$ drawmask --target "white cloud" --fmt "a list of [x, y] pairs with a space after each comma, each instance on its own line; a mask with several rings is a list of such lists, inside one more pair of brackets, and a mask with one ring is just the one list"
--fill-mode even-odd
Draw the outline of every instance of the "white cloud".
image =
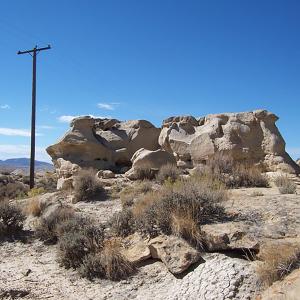
[[58, 121], [62, 123], [69, 123], [75, 118], [79, 116], [66, 115], [63, 115], [59, 117], [58, 116]]
[[0, 108], [3, 109], [10, 109], [11, 107], [7, 104], [3, 104], [5, 105], [1, 105]]
[[117, 106], [121, 103], [113, 102], [111, 103], [99, 103], [97, 104], [98, 108], [108, 110], [115, 110], [116, 106]]
[[[0, 128], [0, 135], [11, 136], [15, 136], [30, 137], [31, 135], [31, 134], [30, 130], [24, 129], [6, 128]], [[42, 134], [38, 133], [36, 133], [36, 136], [42, 136]]]
[[38, 128], [43, 129], [50, 129], [48, 130], [52, 129], [55, 129], [55, 127], [46, 125], [41, 125], [37, 126]]
[[[16, 145], [6, 144], [4, 145], [0, 145], [0, 159], [4, 160], [5, 159], [13, 158], [28, 157], [30, 156], [30, 146], [28, 145]], [[51, 160], [50, 156], [46, 153], [45, 147], [36, 147], [35, 155], [37, 160], [45, 161], [50, 162]]]
[[[75, 116], [71, 115], [63, 115], [57, 118], [59, 122], [64, 123], [69, 123], [75, 118], [80, 117], [80, 115], [79, 115]], [[101, 116], [87, 115], [93, 118], [104, 119], [109, 119], [112, 117], [110, 116]], [[82, 116], [87, 116], [85, 115], [81, 115]]]

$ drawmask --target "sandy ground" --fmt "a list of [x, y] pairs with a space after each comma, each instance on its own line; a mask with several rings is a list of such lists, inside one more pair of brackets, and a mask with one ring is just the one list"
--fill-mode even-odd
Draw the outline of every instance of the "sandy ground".
[[[177, 278], [168, 272], [165, 266], [160, 261], [150, 261], [139, 269], [138, 273], [131, 278], [118, 282], [113, 282], [106, 280], [98, 280], [91, 282], [78, 276], [77, 272], [73, 270], [67, 270], [59, 266], [56, 260], [56, 246], [46, 246], [40, 241], [33, 239], [25, 244], [20, 241], [10, 242], [5, 242], [0, 245], [0, 293], [3, 299], [11, 299], [7, 296], [9, 290], [27, 291], [28, 295], [24, 294], [23, 299], [134, 299], [173, 299], [204, 299], [250, 299], [255, 296], [256, 280], [253, 263], [242, 259], [229, 257], [223, 254], [217, 253], [203, 255], [204, 262], [194, 268], [182, 278]], [[289, 236], [297, 236], [300, 232], [300, 195], [280, 195], [276, 188], [260, 189], [255, 188], [234, 190], [230, 192], [230, 199], [226, 204], [227, 210], [234, 210], [243, 213], [257, 214], [274, 226], [278, 226], [278, 235], [282, 236], [282, 225]], [[112, 200], [107, 202], [89, 203], [78, 203], [73, 205], [76, 211], [93, 218], [99, 222], [104, 222], [115, 212], [121, 209], [120, 200]], [[259, 190], [264, 196], [253, 196], [253, 192]]]

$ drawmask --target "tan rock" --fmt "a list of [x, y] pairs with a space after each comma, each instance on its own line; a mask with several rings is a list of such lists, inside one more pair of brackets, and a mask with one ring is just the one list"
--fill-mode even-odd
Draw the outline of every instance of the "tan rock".
[[115, 178], [115, 173], [109, 170], [103, 170], [102, 177], [105, 179]]
[[152, 257], [159, 259], [163, 262], [171, 273], [175, 274], [179, 274], [183, 272], [189, 268], [193, 264], [199, 261], [201, 257], [199, 252], [195, 249], [190, 246], [187, 242], [177, 237], [173, 236], [168, 236], [162, 235], [148, 241], [148, 244]]
[[190, 162], [195, 166], [204, 162], [211, 157], [217, 152], [222, 152], [231, 156], [237, 161], [246, 161], [263, 164], [270, 171], [275, 171], [280, 170], [290, 173], [300, 173], [300, 168], [290, 157], [285, 150], [285, 143], [275, 123], [279, 118], [273, 114], [264, 110], [258, 110], [250, 112], [207, 115], [206, 117], [197, 120], [192, 117], [175, 117], [169, 118], [163, 122], [163, 127], [159, 139], [159, 143], [163, 149], [175, 155], [178, 160]]
[[208, 251], [218, 251], [232, 249], [252, 249], [259, 250], [259, 243], [258, 239], [253, 236], [249, 227], [246, 223], [238, 222], [227, 222], [225, 223], [220, 223], [205, 225], [201, 226], [201, 231], [203, 235], [204, 243]]
[[55, 166], [58, 177], [57, 185], [57, 189], [68, 189], [73, 188], [73, 176], [77, 175], [79, 171], [81, 168], [77, 165], [65, 160], [62, 158], [58, 158], [55, 162], [54, 166]]
[[131, 157], [138, 149], [143, 148], [151, 150], [159, 149], [158, 138], [161, 129], [154, 127], [149, 121], [141, 120], [123, 122], [113, 119], [97, 119], [87, 116], [73, 119], [71, 123], [71, 128], [58, 143], [47, 148], [47, 152], [52, 158], [54, 163], [60, 158], [83, 167], [92, 167], [98, 169], [108, 169], [116, 165], [129, 165]]
[[126, 241], [129, 245], [122, 252], [123, 255], [131, 262], [135, 264], [139, 263], [152, 257], [151, 256], [150, 250], [147, 244], [147, 241], [140, 236], [141, 235], [134, 233], [136, 234], [130, 235], [132, 236], [127, 237]]
[[296, 269], [298, 270], [295, 270], [285, 278], [281, 281], [276, 282], [270, 287], [265, 291], [263, 292], [261, 296], [256, 299], [263, 300], [298, 300], [300, 295], [300, 269]]
[[161, 166], [168, 164], [176, 164], [176, 160], [174, 156], [168, 152], [160, 149], [153, 151], [148, 150], [143, 148], [142, 148], [137, 151], [134, 154], [131, 160], [132, 162], [132, 168], [128, 171], [125, 174], [127, 178], [132, 179], [138, 179], [138, 175], [136, 170], [140, 168], [145, 168], [152, 169], [153, 171], [157, 170], [158, 171], [159, 170]]

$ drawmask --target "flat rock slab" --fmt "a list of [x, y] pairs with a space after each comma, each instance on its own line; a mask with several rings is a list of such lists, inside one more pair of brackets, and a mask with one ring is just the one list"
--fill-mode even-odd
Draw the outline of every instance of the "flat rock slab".
[[187, 242], [177, 237], [173, 236], [168, 236], [162, 235], [152, 239], [148, 243], [152, 258], [156, 258], [161, 260], [166, 266], [171, 273], [175, 274], [179, 274], [183, 272], [189, 268], [193, 264], [199, 261], [201, 257], [199, 252], [195, 249], [190, 246]]

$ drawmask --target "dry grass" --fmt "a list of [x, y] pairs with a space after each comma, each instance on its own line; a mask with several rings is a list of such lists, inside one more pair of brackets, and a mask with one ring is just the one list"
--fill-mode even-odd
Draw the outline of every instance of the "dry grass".
[[157, 180], [162, 183], [167, 180], [171, 182], [175, 182], [179, 177], [181, 173], [177, 166], [173, 164], [166, 164], [161, 167], [157, 175]]
[[300, 246], [296, 246], [292, 244], [281, 244], [283, 245], [270, 246], [263, 249], [259, 255], [259, 259], [263, 261], [259, 266], [257, 270], [262, 286], [267, 287], [271, 285], [275, 281], [281, 280], [295, 269], [300, 267]]
[[87, 170], [81, 170], [74, 180], [74, 192], [75, 200], [76, 202], [81, 201], [105, 200], [105, 191], [103, 187], [99, 181], [97, 179], [93, 170], [89, 169]]
[[84, 259], [79, 270], [79, 272], [82, 277], [86, 277], [91, 280], [95, 278], [105, 278], [116, 281], [118, 280], [125, 279], [134, 273], [136, 270], [135, 266], [131, 263], [121, 254], [120, 249], [120, 241], [113, 239], [104, 242], [104, 248], [100, 251], [93, 254], [87, 255]]
[[135, 170], [136, 175], [137, 179], [142, 180], [153, 180], [155, 177], [157, 173], [157, 170], [155, 170], [148, 166], [139, 166], [141, 167], [136, 167]]
[[152, 190], [152, 183], [148, 180], [142, 180], [144, 181], [139, 181], [135, 182], [132, 186], [128, 186], [123, 189], [119, 194], [121, 201], [122, 205], [124, 208], [131, 207], [134, 203], [136, 199]]
[[202, 247], [202, 236], [200, 227], [197, 224], [194, 219], [192, 219], [190, 215], [179, 215], [175, 213], [174, 213], [171, 218], [171, 230], [173, 234], [179, 237], [181, 237], [190, 242], [197, 245], [198, 247]]
[[23, 223], [25, 219], [25, 217], [20, 209], [16, 206], [12, 204], [11, 204], [7, 201], [0, 201], [0, 239], [6, 237], [10, 237], [15, 235], [21, 232], [23, 228]]
[[34, 198], [32, 200], [31, 198], [26, 206], [24, 212], [25, 210], [26, 215], [31, 215], [35, 217], [39, 217], [41, 214], [43, 209], [39, 200], [40, 199]]
[[281, 194], [296, 194], [297, 189], [297, 185], [290, 179], [286, 176], [288, 175], [279, 175], [281, 176], [277, 176], [274, 181], [275, 184], [278, 188]]
[[124, 279], [128, 277], [136, 271], [135, 266], [130, 262], [121, 254], [120, 249], [120, 244], [118, 240], [113, 239], [106, 242], [102, 251], [101, 252], [100, 260], [102, 266], [105, 271], [105, 278], [112, 280], [119, 280]]

